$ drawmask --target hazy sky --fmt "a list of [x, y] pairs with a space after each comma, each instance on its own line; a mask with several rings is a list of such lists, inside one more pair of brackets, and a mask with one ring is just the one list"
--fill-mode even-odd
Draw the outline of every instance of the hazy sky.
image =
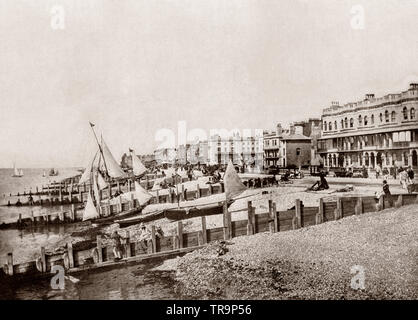
[[[189, 129], [234, 128], [274, 128], [277, 122], [285, 123], [310, 117], [320, 117], [322, 109], [335, 100], [344, 103], [361, 99], [366, 92], [381, 95], [407, 89], [409, 82], [418, 79], [418, 0], [395, 1], [385, 0], [350, 1], [264, 0], [126, 0], [32, 1], [0, 0], [0, 167], [10, 167], [15, 160], [22, 167], [38, 167], [84, 165], [95, 142], [87, 121], [94, 122], [117, 158], [131, 146], [139, 153], [151, 153], [156, 146], [155, 133], [160, 128], [177, 129], [177, 121], [185, 120]], [[61, 5], [65, 13], [65, 27], [62, 31], [51, 28], [51, 7]], [[364, 7], [364, 29], [353, 29], [351, 23], [354, 15], [350, 11], [357, 3]]]

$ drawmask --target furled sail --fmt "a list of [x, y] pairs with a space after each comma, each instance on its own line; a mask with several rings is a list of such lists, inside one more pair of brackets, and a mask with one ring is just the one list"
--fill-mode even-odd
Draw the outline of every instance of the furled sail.
[[110, 177], [115, 178], [125, 177], [125, 172], [121, 169], [117, 162], [111, 153], [108, 147], [102, 138], [101, 144], [102, 146], [102, 150], [104, 158], [104, 165], [107, 172]]
[[14, 175], [17, 176], [19, 175], [19, 170], [17, 168], [15, 164], [14, 165]]
[[227, 200], [242, 193], [242, 192], [246, 190], [245, 186], [242, 182], [237, 173], [232, 162], [230, 160], [224, 175], [223, 181], [224, 181], [226, 197]]
[[95, 207], [90, 193], [89, 192], [85, 209], [83, 213], [83, 221], [99, 218], [100, 216]]
[[142, 163], [139, 158], [135, 155], [134, 151], [131, 152], [132, 160], [132, 166], [134, 175], [137, 176], [144, 174], [147, 170], [145, 166]]

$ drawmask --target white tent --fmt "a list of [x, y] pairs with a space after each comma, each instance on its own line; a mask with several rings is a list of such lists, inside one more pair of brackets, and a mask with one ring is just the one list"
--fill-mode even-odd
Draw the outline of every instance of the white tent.
[[84, 221], [97, 218], [101, 216], [99, 214], [93, 203], [93, 201], [90, 193], [89, 192], [85, 209], [83, 213], [83, 221]]

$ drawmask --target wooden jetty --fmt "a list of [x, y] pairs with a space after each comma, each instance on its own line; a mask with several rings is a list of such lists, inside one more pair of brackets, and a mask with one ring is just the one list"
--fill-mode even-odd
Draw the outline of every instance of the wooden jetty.
[[165, 258], [195, 250], [211, 242], [218, 240], [229, 240], [235, 237], [254, 234], [262, 232], [278, 232], [293, 230], [368, 212], [373, 212], [381, 210], [392, 205], [397, 207], [410, 204], [418, 203], [418, 194], [400, 194], [389, 197], [381, 196], [378, 200], [374, 197], [339, 197], [334, 201], [325, 201], [321, 198], [318, 207], [305, 207], [301, 200], [296, 200], [294, 208], [284, 211], [276, 211], [276, 205], [272, 200], [268, 200], [268, 212], [256, 214], [252, 202], [248, 200], [247, 213], [247, 220], [233, 221], [226, 205], [223, 214], [223, 226], [216, 228], [206, 228], [206, 216], [201, 217], [201, 230], [187, 233], [183, 232], [184, 221], [178, 221], [176, 233], [168, 236], [157, 237], [155, 226], [151, 226], [151, 237], [145, 244], [132, 241], [127, 233], [123, 243], [124, 248], [123, 259], [119, 261], [114, 261], [113, 246], [109, 245], [103, 245], [102, 237], [98, 236], [96, 240], [82, 245], [68, 243], [65, 250], [59, 253], [46, 253], [44, 248], [39, 249], [40, 255], [36, 260], [18, 264], [13, 263], [13, 253], [9, 253], [6, 265], [0, 273], [5, 282], [13, 282], [31, 280], [42, 277], [51, 277], [51, 268], [55, 265], [62, 265], [66, 270], [66, 274], [112, 266], [121, 266], [131, 262], [140, 262], [148, 259], [159, 258]]

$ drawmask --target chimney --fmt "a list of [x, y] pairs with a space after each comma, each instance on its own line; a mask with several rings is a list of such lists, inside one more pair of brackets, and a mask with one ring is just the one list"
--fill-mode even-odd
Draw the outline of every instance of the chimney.
[[332, 101], [331, 104], [331, 106], [336, 107], [340, 106], [339, 105], [339, 102], [337, 101]]
[[365, 100], [369, 100], [374, 99], [375, 95], [373, 94], [366, 94], [365, 96]]
[[280, 136], [282, 135], [282, 127], [280, 123], [278, 123], [277, 126], [277, 135]]

